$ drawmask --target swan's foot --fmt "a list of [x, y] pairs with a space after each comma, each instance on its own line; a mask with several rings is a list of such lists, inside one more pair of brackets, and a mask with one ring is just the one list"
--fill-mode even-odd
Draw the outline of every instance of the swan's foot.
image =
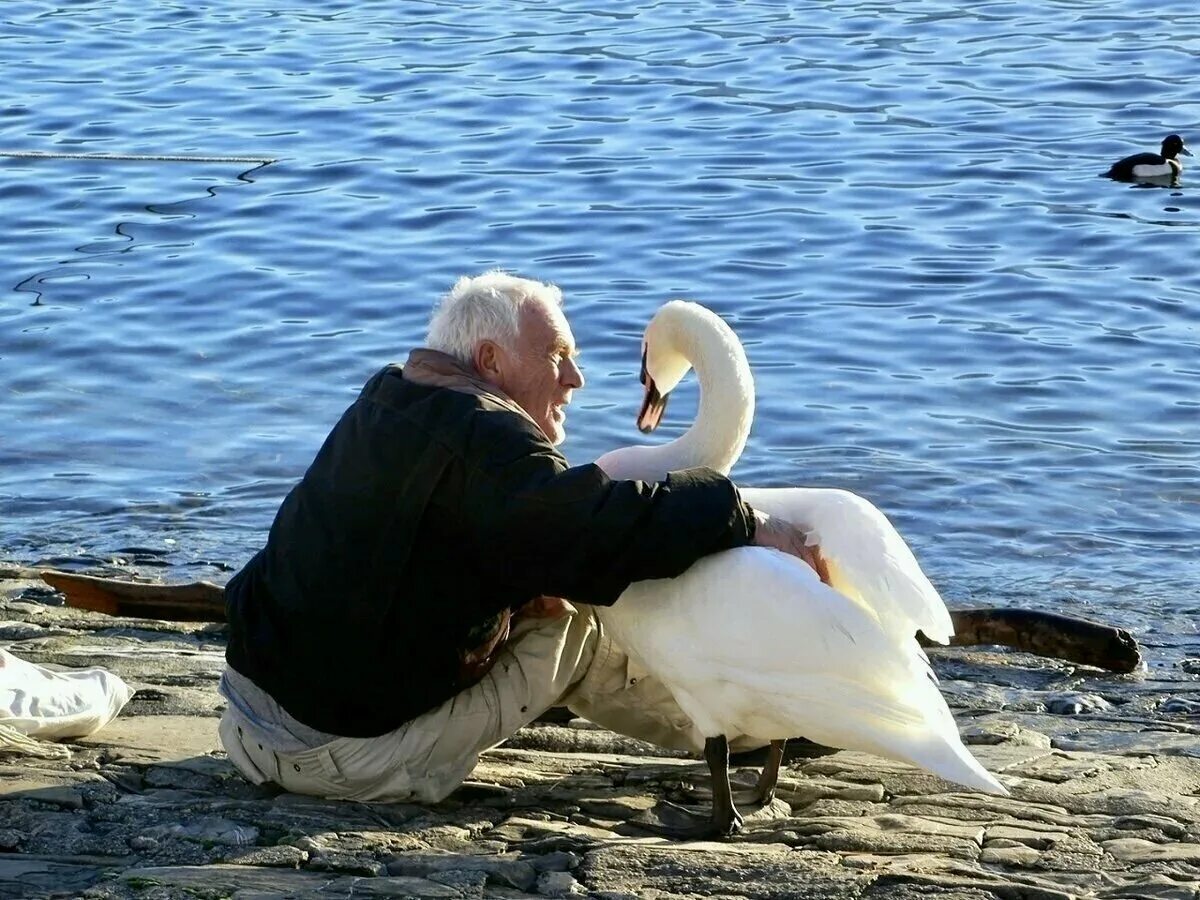
[[[763, 806], [769, 804], [774, 798], [782, 763], [785, 757], [787, 740], [772, 741], [766, 751], [766, 756], [762, 764], [761, 772], [754, 787], [733, 792], [733, 801], [738, 806]], [[715, 792], [712, 788], [693, 785], [684, 785], [683, 790], [693, 797], [709, 799], [715, 797]]]
[[[761, 786], [761, 776], [754, 786], [746, 786], [731, 789], [733, 803], [737, 808], [754, 807], [770, 803], [774, 795], [774, 785], [766, 794]], [[679, 788], [679, 792], [687, 802], [694, 802], [698, 804], [713, 801], [714, 793], [708, 785], [681, 784]]]
[[711, 816], [706, 817], [680, 806], [664, 801], [653, 810], [651, 815], [636, 822], [637, 826], [670, 837], [693, 840], [730, 837], [742, 829], [743, 821], [734, 804], [728, 774], [728, 742], [724, 735], [706, 738], [704, 754], [711, 774], [713, 789]]
[[664, 800], [631, 822], [640, 830], [677, 840], [697, 841], [729, 838], [740, 831], [743, 825], [742, 817], [731, 804], [728, 811], [719, 810], [715, 804], [709, 812], [689, 808]]

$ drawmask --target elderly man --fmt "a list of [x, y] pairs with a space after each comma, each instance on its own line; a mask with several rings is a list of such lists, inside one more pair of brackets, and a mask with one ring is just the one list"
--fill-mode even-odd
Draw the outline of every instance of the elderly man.
[[731, 481], [706, 468], [674, 472], [662, 483], [611, 480], [594, 465], [571, 467], [555, 448], [564, 438], [565, 408], [584, 381], [557, 287], [496, 272], [459, 280], [433, 313], [425, 348], [375, 374], [336, 425], [307, 472], [281, 505], [265, 545], [229, 583], [225, 593], [230, 634], [222, 692], [229, 702], [219, 730], [230, 759], [253, 783], [272, 781], [293, 792], [359, 800], [439, 800], [457, 788], [483, 752], [559, 702], [608, 727], [670, 747], [697, 748], [688, 722], [663, 687], [650, 678], [629, 679], [626, 657], [606, 639], [588, 605], [611, 605], [632, 581], [676, 576], [703, 555], [753, 542], [803, 555], [803, 534], [744, 505]]

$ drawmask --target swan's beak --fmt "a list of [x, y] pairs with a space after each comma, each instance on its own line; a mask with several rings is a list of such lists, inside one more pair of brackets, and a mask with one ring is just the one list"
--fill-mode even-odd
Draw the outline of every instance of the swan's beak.
[[667, 404], [667, 396], [660, 394], [646, 367], [646, 353], [643, 349], [640, 379], [645, 388], [644, 400], [637, 419], [637, 426], [641, 432], [648, 433], [656, 429], [659, 425]]
[[656, 429], [659, 425], [667, 405], [667, 396], [660, 395], [654, 383], [651, 379], [646, 387], [643, 403], [637, 419], [637, 426], [641, 432], [648, 433]]

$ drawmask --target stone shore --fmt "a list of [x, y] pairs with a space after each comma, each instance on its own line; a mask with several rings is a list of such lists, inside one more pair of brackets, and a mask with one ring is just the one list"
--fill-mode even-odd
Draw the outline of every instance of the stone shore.
[[[826, 898], [976, 900], [1200, 900], [1200, 649], [1124, 677], [1019, 654], [980, 649], [931, 651], [942, 687], [972, 751], [1013, 793], [1004, 799], [966, 792], [910, 767], [861, 754], [817, 748], [787, 763], [775, 802], [748, 814], [745, 830], [729, 842], [671, 842], [640, 827], [669, 817], [673, 802], [695, 801], [687, 786], [705, 783], [705, 765], [580, 723], [534, 725], [484, 756], [471, 781], [441, 805], [326, 802], [248, 785], [228, 763], [217, 739], [224, 626], [118, 619], [68, 608], [26, 568], [0, 563], [0, 645], [29, 662], [62, 667], [104, 666], [120, 674], [137, 692], [121, 717], [89, 739], [62, 745], [61, 759], [0, 752], [0, 897], [170, 898], [361, 897], [466, 898], [592, 897], [601, 900], [701, 898]], [[745, 766], [736, 777], [749, 787], [757, 771]]]

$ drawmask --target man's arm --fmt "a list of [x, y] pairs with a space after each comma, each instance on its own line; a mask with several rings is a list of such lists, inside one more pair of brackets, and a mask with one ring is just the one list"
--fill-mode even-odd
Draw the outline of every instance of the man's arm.
[[470, 457], [458, 523], [470, 553], [507, 590], [524, 596], [553, 595], [596, 605], [610, 605], [632, 581], [677, 576], [703, 555], [751, 543], [757, 523], [730, 480], [709, 469], [691, 469], [671, 474], [665, 482], [613, 481], [595, 465], [568, 468], [562, 456], [529, 428], [512, 428], [512, 423], [485, 415], [486, 423], [474, 443], [479, 449]]

